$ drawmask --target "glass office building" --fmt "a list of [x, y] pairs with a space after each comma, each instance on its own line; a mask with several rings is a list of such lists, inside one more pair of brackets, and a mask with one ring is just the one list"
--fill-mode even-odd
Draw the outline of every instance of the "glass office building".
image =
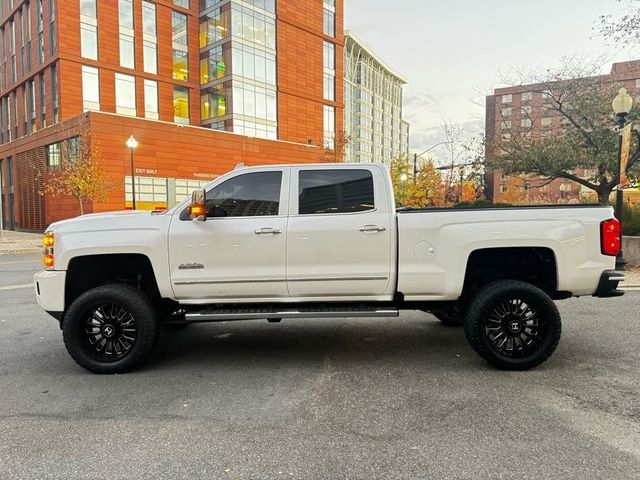
[[202, 126], [262, 138], [277, 139], [276, 36], [276, 13], [274, 0], [228, 1], [211, 1], [203, 1], [205, 8], [200, 11], [199, 28], [201, 100], [200, 106]]

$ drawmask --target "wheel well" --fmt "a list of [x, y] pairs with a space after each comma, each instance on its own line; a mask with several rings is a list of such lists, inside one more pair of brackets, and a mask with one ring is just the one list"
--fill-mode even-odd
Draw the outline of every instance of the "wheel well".
[[67, 271], [65, 291], [65, 309], [80, 295], [97, 286], [109, 283], [121, 283], [131, 285], [143, 291], [154, 301], [159, 300], [160, 296], [153, 268], [148, 257], [141, 254], [106, 254], [102, 255], [92, 255], [76, 257], [71, 260]]
[[463, 290], [463, 297], [468, 298], [480, 288], [491, 281], [507, 279], [521, 280], [539, 287], [553, 297], [557, 296], [557, 263], [554, 253], [551, 249], [542, 247], [511, 247], [507, 248], [490, 248], [473, 251], [468, 259]]

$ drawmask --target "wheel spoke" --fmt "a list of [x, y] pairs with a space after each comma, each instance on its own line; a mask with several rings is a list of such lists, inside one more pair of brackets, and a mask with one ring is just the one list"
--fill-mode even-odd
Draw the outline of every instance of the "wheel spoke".
[[81, 330], [84, 334], [86, 349], [88, 354], [98, 361], [109, 362], [117, 361], [129, 353], [135, 344], [137, 336], [137, 328], [134, 315], [125, 307], [115, 303], [106, 303], [97, 306], [87, 312], [85, 323]]
[[485, 326], [485, 334], [492, 348], [500, 354], [509, 357], [524, 357], [534, 352], [545, 342], [543, 338], [547, 333], [546, 322], [538, 317], [535, 307], [522, 298], [503, 298], [490, 307]]

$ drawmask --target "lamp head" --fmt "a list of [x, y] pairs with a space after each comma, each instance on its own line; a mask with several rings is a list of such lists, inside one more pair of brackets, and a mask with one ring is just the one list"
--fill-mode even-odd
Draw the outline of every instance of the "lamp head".
[[625, 88], [620, 88], [618, 94], [614, 99], [612, 103], [613, 110], [616, 115], [620, 117], [626, 116], [631, 110], [633, 106], [633, 97], [629, 94]]
[[127, 139], [126, 144], [129, 149], [133, 150], [137, 148], [138, 144], [137, 140], [135, 139], [133, 135], [132, 135]]

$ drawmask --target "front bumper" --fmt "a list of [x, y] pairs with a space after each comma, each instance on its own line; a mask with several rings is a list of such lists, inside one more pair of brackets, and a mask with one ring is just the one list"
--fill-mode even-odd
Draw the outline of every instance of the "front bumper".
[[597, 290], [593, 296], [603, 298], [615, 297], [624, 295], [624, 291], [619, 290], [618, 287], [619, 282], [624, 281], [625, 277], [624, 272], [613, 270], [609, 270], [602, 273]]
[[65, 304], [65, 293], [66, 271], [42, 271], [34, 274], [34, 284], [37, 301], [40, 307], [54, 316], [57, 312], [61, 314], [64, 310]]

